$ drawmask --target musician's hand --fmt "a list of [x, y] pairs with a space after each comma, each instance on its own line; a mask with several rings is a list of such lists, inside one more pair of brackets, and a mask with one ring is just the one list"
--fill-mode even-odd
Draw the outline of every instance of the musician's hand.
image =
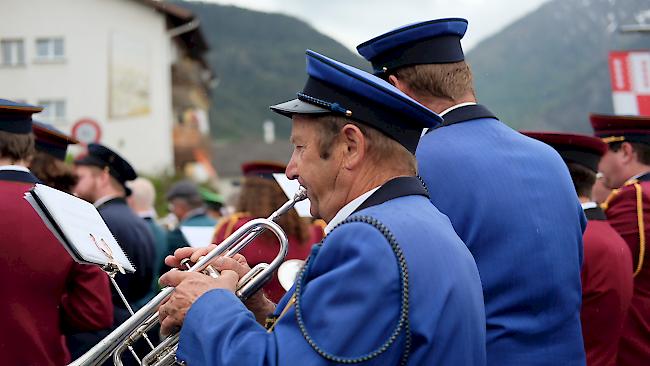
[[[263, 290], [259, 290], [245, 301], [245, 304], [250, 311], [255, 315], [256, 319], [261, 325], [265, 325], [266, 317], [273, 312], [275, 308], [275, 304], [264, 296]], [[211, 263], [215, 269], [219, 271], [226, 271], [228, 270], [236, 272], [240, 278], [250, 271], [250, 268], [244, 256], [237, 254], [231, 258], [225, 257], [220, 257]]]
[[[264, 296], [263, 291], [260, 290], [251, 296], [245, 303], [248, 309], [255, 315], [256, 319], [260, 324], [264, 325], [267, 316], [273, 312], [275, 308], [275, 304]], [[208, 253], [217, 246], [213, 244], [203, 248], [196, 248], [188, 247], [180, 248], [175, 251], [173, 256], [169, 256], [165, 259], [165, 263], [170, 266], [185, 270], [188, 268], [182, 268], [180, 264], [183, 259], [190, 258], [191, 263], [197, 262], [200, 258]], [[240, 278], [251, 270], [244, 256], [236, 253], [232, 258], [220, 257], [212, 261], [210, 265], [218, 271], [227, 270], [231, 270], [237, 273]]]
[[175, 287], [175, 290], [170, 298], [163, 304], [159, 308], [159, 318], [161, 325], [161, 333], [165, 335], [180, 328], [189, 309], [194, 302], [202, 295], [210, 290], [221, 288], [234, 292], [236, 288], [239, 278], [236, 272], [228, 270], [222, 271], [220, 276], [216, 279], [201, 273], [172, 270], [163, 275], [160, 279], [161, 284], [167, 286]]
[[[216, 247], [215, 243], [208, 246], [201, 248], [185, 247], [177, 249], [172, 256], [167, 256], [164, 263], [171, 267], [186, 270], [189, 268], [181, 265], [181, 261], [189, 257], [191, 265], [199, 261], [200, 258], [206, 255]], [[236, 254], [232, 257], [245, 268], [224, 268], [233, 270], [242, 276], [250, 270], [250, 269], [244, 256], [240, 254]], [[218, 269], [214, 260], [209, 264]]]
[[190, 258], [192, 264], [198, 261], [199, 258], [207, 254], [217, 246], [214, 244], [208, 245], [210, 246], [199, 248], [189, 247], [185, 247], [177, 249], [174, 253], [174, 255], [167, 256], [165, 259], [165, 264], [173, 268], [178, 268], [182, 270], [188, 269], [185, 266], [181, 266], [181, 261], [186, 258]]

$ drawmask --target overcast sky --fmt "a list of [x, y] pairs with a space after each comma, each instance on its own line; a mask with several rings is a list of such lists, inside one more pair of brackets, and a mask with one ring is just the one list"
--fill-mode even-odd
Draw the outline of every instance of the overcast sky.
[[295, 16], [307, 22], [321, 32], [337, 40], [351, 49], [355, 48], [357, 44], [387, 31], [409, 23], [445, 17], [459, 17], [468, 19], [469, 23], [468, 31], [463, 41], [463, 46], [467, 50], [523, 15], [530, 12], [549, 0], [344, 0], [204, 0], [267, 12], [282, 13]]

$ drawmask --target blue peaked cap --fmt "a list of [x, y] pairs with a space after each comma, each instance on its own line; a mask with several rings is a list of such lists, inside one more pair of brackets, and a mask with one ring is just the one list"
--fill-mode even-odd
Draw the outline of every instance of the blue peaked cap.
[[385, 81], [368, 73], [326, 57], [308, 49], [306, 53], [308, 79], [302, 92], [297, 93], [299, 98], [269, 107], [276, 112], [291, 118], [292, 114], [338, 114], [375, 128], [401, 144], [414, 154], [423, 129], [435, 127], [442, 123], [442, 118]]
[[375, 75], [382, 75], [392, 70], [405, 66], [420, 64], [452, 63], [464, 60], [464, 54], [460, 42], [466, 31], [468, 24], [467, 20], [460, 18], [445, 18], [406, 25], [381, 35], [358, 45], [357, 50], [364, 58], [371, 62]]
[[75, 165], [88, 166], [94, 166], [103, 169], [108, 168], [109, 174], [115, 178], [125, 189], [127, 196], [131, 195], [131, 191], [126, 185], [127, 181], [135, 180], [138, 176], [132, 166], [122, 157], [119, 154], [105, 146], [95, 143], [90, 143], [87, 147], [87, 154], [79, 157], [74, 162]]
[[41, 107], [15, 102], [4, 99], [0, 99], [0, 131], [3, 131], [16, 134], [28, 134], [32, 132], [32, 114], [41, 112], [43, 108]]

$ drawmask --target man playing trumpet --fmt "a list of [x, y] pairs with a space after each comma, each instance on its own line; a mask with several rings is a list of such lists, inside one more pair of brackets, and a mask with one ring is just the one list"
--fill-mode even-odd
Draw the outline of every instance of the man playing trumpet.
[[[483, 365], [485, 361], [485, 324], [481, 286], [476, 266], [467, 248], [455, 233], [448, 219], [429, 203], [427, 191], [416, 177], [416, 163], [413, 155], [423, 128], [434, 127], [441, 122], [440, 117], [376, 77], [308, 50], [307, 55], [308, 81], [297, 99], [271, 107], [274, 111], [292, 118], [292, 142], [295, 147], [285, 173], [307, 189], [312, 215], [323, 218], [328, 224], [322, 245], [315, 245], [293, 288], [275, 306], [259, 292], [243, 303], [234, 294], [240, 277], [248, 271], [243, 257], [219, 258], [211, 264], [222, 273], [217, 279], [195, 272], [172, 271], [161, 277], [161, 283], [176, 288], [170, 299], [159, 308], [163, 333], [181, 327], [177, 358], [190, 364], [212, 365], [231, 364], [261, 365], [354, 363], [432, 365]], [[189, 256], [195, 261], [209, 249], [182, 248], [165, 260], [168, 265], [180, 267], [180, 261]]]

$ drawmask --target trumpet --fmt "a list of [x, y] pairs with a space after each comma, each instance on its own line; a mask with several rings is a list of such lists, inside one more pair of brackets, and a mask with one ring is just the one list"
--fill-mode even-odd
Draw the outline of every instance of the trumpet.
[[[68, 366], [83, 366], [100, 365], [112, 355], [114, 364], [118, 366], [123, 365], [122, 356], [125, 351], [129, 350], [141, 365], [154, 366], [172, 365], [177, 362], [175, 356], [179, 337], [178, 333], [172, 334], [155, 347], [147, 340], [152, 350], [140, 360], [133, 350], [133, 345], [158, 323], [158, 307], [172, 295], [174, 288], [165, 288], [123, 323], [83, 355]], [[293, 208], [295, 204], [307, 198], [306, 190], [302, 187], [294, 196], [279, 208], [266, 219], [259, 218], [246, 223], [193, 265], [185, 264], [189, 271], [196, 272], [200, 271], [210, 276], [218, 276], [217, 272], [209, 265], [212, 260], [222, 255], [229, 257], [233, 256], [243, 249], [265, 230], [272, 232], [279, 241], [279, 252], [270, 264], [259, 264], [251, 269], [245, 276], [241, 278], [237, 286], [236, 295], [243, 301], [259, 290], [272, 276], [273, 272], [281, 265], [288, 251], [288, 240], [287, 236], [275, 220]]]

